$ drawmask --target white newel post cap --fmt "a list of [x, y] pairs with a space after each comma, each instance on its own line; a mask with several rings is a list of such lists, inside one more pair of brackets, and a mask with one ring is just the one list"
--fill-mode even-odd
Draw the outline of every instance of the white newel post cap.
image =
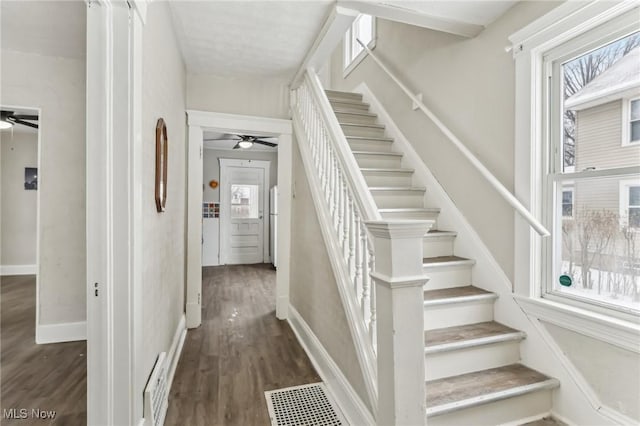
[[424, 236], [435, 223], [431, 220], [388, 220], [386, 221], [365, 221], [367, 228], [374, 238], [375, 252], [375, 270], [371, 275], [377, 283], [387, 285], [393, 288], [422, 286], [426, 280], [422, 268], [422, 242]]

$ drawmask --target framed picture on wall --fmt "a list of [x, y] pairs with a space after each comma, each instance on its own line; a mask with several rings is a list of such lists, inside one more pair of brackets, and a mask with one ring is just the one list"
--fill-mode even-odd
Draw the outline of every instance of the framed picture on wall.
[[25, 167], [25, 171], [24, 188], [26, 190], [37, 190], [38, 187], [37, 168], [29, 167]]

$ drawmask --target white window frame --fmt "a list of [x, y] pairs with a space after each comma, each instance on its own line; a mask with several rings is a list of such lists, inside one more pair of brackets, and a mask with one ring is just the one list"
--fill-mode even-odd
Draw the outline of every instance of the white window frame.
[[[623, 124], [622, 135], [622, 146], [640, 146], [640, 139], [635, 140], [631, 140], [631, 103], [635, 101], [640, 102], [640, 97], [636, 97], [634, 98], [627, 98], [622, 100], [622, 113], [623, 115], [622, 120]], [[633, 120], [635, 121], [640, 121], [640, 120]]]
[[[547, 52], [637, 7], [637, 2], [566, 2], [526, 27], [510, 36], [516, 71], [515, 176], [515, 195], [528, 206], [534, 215], [542, 218], [549, 226], [549, 216], [544, 210], [547, 185], [545, 167], [550, 153], [545, 132], [548, 109], [543, 101], [546, 88], [544, 62]], [[601, 309], [592, 305], [571, 303], [543, 298], [543, 289], [547, 281], [545, 273], [549, 257], [548, 244], [532, 230], [523, 219], [516, 217], [515, 228], [515, 267], [514, 286], [515, 298], [526, 312], [543, 320], [639, 353], [640, 316], [632, 315], [617, 316], [611, 309]]]
[[568, 186], [566, 187], [568, 188], [563, 188], [561, 189], [562, 197], [564, 192], [570, 192], [571, 194], [571, 204], [572, 208], [571, 211], [571, 215], [564, 215], [564, 201], [563, 197], [561, 200], [562, 210], [562, 218], [565, 219], [573, 219], [575, 210], [575, 187], [570, 183], [572, 182], [566, 182]]
[[[620, 218], [625, 219], [627, 224], [629, 223], [629, 207], [637, 207], [635, 206], [630, 206], [629, 201], [629, 195], [631, 187], [640, 186], [640, 179], [627, 179], [619, 181], [619, 210]], [[636, 228], [632, 228], [632, 232], [640, 232], [640, 227]]]
[[[360, 14], [355, 19], [345, 34], [343, 42], [343, 64], [344, 66], [343, 77], [345, 77], [353, 71], [363, 59], [367, 56], [367, 52], [364, 50], [360, 51], [355, 57], [352, 54], [354, 47], [358, 46], [356, 39], [359, 35], [355, 33], [360, 19], [366, 14]], [[376, 17], [372, 16], [372, 39], [366, 46], [372, 50], [376, 47], [377, 33]]]

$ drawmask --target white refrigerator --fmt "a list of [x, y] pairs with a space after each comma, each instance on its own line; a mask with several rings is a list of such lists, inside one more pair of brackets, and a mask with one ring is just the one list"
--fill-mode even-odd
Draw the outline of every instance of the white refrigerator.
[[269, 220], [270, 238], [270, 250], [271, 260], [275, 268], [277, 268], [277, 220], [278, 214], [277, 191], [277, 186], [273, 186], [270, 190], [269, 194], [270, 196], [269, 204], [270, 208]]

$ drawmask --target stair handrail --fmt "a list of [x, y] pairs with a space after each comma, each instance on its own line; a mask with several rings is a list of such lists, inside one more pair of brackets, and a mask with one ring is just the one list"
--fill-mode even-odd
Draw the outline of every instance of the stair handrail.
[[381, 220], [382, 218], [378, 210], [374, 200], [352, 152], [349, 148], [349, 145], [326, 95], [325, 94], [318, 76], [313, 68], [308, 68], [305, 78], [309, 84], [324, 120], [331, 134], [331, 139], [335, 142], [333, 146], [336, 151], [343, 166], [345, 174], [351, 186], [354, 190], [354, 196], [365, 221], [370, 221]]
[[413, 102], [440, 130], [460, 151], [490, 184], [505, 200], [508, 204], [518, 212], [540, 236], [546, 237], [551, 234], [540, 221], [513, 195], [455, 135], [421, 100], [410, 91], [407, 87], [360, 39], [355, 39], [361, 46], [382, 69], [402, 90]]

